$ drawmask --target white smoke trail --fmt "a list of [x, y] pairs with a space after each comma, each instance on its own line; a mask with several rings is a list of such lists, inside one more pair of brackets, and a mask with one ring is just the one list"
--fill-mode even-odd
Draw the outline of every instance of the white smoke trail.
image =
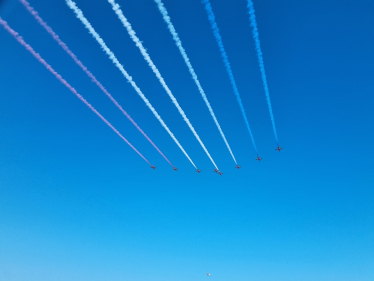
[[185, 50], [182, 45], [182, 42], [172, 23], [167, 11], [162, 1], [160, 0], [154, 0], [158, 6], [160, 13], [162, 14], [163, 18], [167, 25], [169, 30], [172, 35], [175, 42], [186, 64], [193, 79], [196, 84], [201, 95], [206, 104], [213, 119], [226, 145], [230, 153], [236, 164], [237, 164], [236, 160], [225, 136], [210, 104], [206, 95], [191, 64]]
[[144, 132], [138, 125], [122, 107], [105, 88], [87, 68], [77, 57], [52, 29], [39, 15], [35, 9], [25, 0], [19, 0], [24, 6], [36, 20], [53, 38], [63, 49], [74, 61], [91, 79], [115, 105], [143, 135], [152, 145], [164, 158], [172, 167], [174, 167], [172, 164], [156, 145], [152, 141]]
[[139, 39], [136, 35], [135, 31], [133, 30], [131, 25], [123, 14], [121, 10], [119, 5], [113, 0], [107, 0], [112, 6], [113, 9], [124, 26], [127, 30], [131, 38], [139, 49], [144, 58], [147, 62], [163, 87], [167, 93], [189, 127], [202, 147], [209, 158], [218, 171], [218, 168], [215, 163], [202, 141], [179, 104], [169, 88], [165, 82], [159, 71], [151, 59], [149, 55]]
[[67, 5], [74, 11], [77, 17], [84, 25], [100, 45], [104, 51], [133, 87], [137, 93], [143, 100], [168, 133], [185, 155], [194, 167], [197, 168], [189, 156], [174, 135], [170, 130], [148, 100], [141, 91], [131, 77], [120, 63], [114, 54], [107, 46], [103, 40], [100, 36], [94, 29], [87, 19], [84, 17], [83, 13], [77, 6], [74, 2], [70, 0], [66, 0]]

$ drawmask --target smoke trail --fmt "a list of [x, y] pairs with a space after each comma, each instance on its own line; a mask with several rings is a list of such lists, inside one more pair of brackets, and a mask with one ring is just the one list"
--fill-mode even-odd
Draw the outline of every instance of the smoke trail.
[[206, 104], [213, 119], [226, 145], [230, 153], [236, 164], [237, 164], [236, 160], [231, 149], [227, 140], [220, 126], [212, 108], [204, 91], [192, 66], [188, 57], [185, 50], [182, 45], [182, 41], [180, 40], [179, 36], [174, 27], [168, 14], [168, 13], [161, 0], [155, 0], [156, 3], [163, 17], [163, 18], [167, 25], [169, 30], [172, 35], [175, 42], [185, 62], [193, 79], [196, 84], [201, 95]]
[[118, 4], [116, 4], [114, 0], [107, 0], [112, 6], [113, 9], [127, 30], [131, 38], [139, 49], [144, 58], [147, 62], [163, 87], [180, 113], [194, 135], [217, 170], [219, 170], [211, 156], [192, 125], [189, 120], [172, 93], [165, 82], [159, 71], [151, 59], [149, 55], [139, 39], [136, 35], [135, 31], [132, 29], [131, 25], [123, 14]]
[[133, 87], [137, 93], [143, 100], [168, 133], [185, 155], [194, 167], [197, 168], [182, 146], [181, 145], [156, 111], [138, 87], [131, 77], [120, 63], [114, 54], [107, 46], [103, 40], [100, 36], [94, 29], [87, 19], [84, 16], [82, 11], [78, 8], [74, 2], [70, 0], [66, 0], [67, 5], [74, 11], [77, 17], [84, 25], [92, 35], [112, 61], [114, 65], [118, 68], [128, 81]]
[[173, 166], [171, 163], [151, 140], [135, 122], [130, 116], [112, 96], [107, 91], [104, 87], [96, 78], [83, 64], [76, 56], [59, 37], [52, 29], [38, 14], [30, 5], [26, 0], [19, 0], [24, 6], [34, 17], [42, 27], [46, 29], [46, 30], [54, 39], [71, 57], [75, 62], [92, 80], [117, 107], [144, 136], [154, 147], [164, 158], [171, 166]]
[[230, 80], [231, 83], [242, 113], [244, 119], [251, 138], [254, 147], [257, 154], [258, 156], [258, 152], [249, 124], [238, 90], [236, 84], [226, 52], [224, 48], [221, 36], [219, 32], [219, 29], [215, 20], [215, 17], [210, 3], [209, 0], [201, 0], [205, 7], [211, 26], [213, 32], [218, 45], [220, 50], [221, 56], [223, 60], [226, 70], [229, 76]]
[[256, 48], [259, 65], [265, 93], [269, 111], [273, 128], [273, 129], [277, 144], [278, 146], [278, 138], [276, 130], [272, 107], [270, 99], [269, 92], [266, 75], [264, 66], [263, 57], [260, 45], [259, 35], [257, 25], [255, 14], [254, 6], [252, 0], [248, 0], [247, 3], [248, 1], [247, 7], [249, 11], [248, 12], [250, 16], [250, 24], [252, 28], [253, 40], [254, 38]]
[[30, 45], [29, 45], [19, 36], [17, 32], [10, 28], [6, 21], [4, 21], [0, 16], [0, 24], [22, 45], [42, 64], [63, 84], [74, 94], [87, 106], [105, 123], [120, 137], [151, 166], [150, 162], [141, 154], [141, 153], [137, 151], [135, 147], [131, 145], [131, 143], [125, 138], [114, 128], [112, 124], [107, 121], [93, 106], [89, 103], [65, 80], [37, 53], [33, 49]]

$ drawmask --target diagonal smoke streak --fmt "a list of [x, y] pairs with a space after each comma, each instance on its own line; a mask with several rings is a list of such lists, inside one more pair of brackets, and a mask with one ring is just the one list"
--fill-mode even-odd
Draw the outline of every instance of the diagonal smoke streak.
[[78, 8], [74, 2], [70, 0], [66, 0], [67, 5], [74, 11], [77, 17], [84, 25], [100, 45], [105, 53], [107, 54], [112, 61], [114, 65], [118, 68], [128, 81], [133, 87], [137, 93], [143, 100], [168, 133], [185, 155], [194, 167], [197, 168], [193, 162], [179, 142], [174, 135], [170, 130], [156, 111], [148, 100], [141, 91], [140, 89], [133, 80], [131, 76], [127, 73], [123, 66], [120, 63], [114, 54], [107, 46], [103, 40], [100, 36], [94, 29], [87, 19], [84, 16], [82, 11]]
[[18, 42], [22, 45], [41, 63], [63, 84], [74, 94], [87, 106], [107, 125], [121, 138], [150, 165], [150, 163], [141, 153], [137, 151], [135, 147], [131, 145], [131, 143], [125, 138], [114, 128], [112, 124], [107, 121], [94, 107], [90, 104], [65, 80], [46, 62], [39, 54], [34, 51], [32, 47], [25, 42], [14, 30], [10, 28], [6, 21], [4, 21], [0, 16], [0, 23]]
[[164, 80], [159, 71], [151, 59], [149, 55], [139, 39], [136, 35], [135, 31], [133, 30], [131, 25], [126, 18], [121, 10], [119, 5], [113, 0], [107, 0], [112, 6], [113, 9], [124, 26], [127, 30], [131, 38], [139, 49], [144, 58], [145, 59], [163, 87], [178, 110], [198, 141], [213, 164], [218, 170], [218, 168], [205, 146], [184, 112]]
[[24, 6], [34, 17], [38, 22], [53, 38], [66, 52], [75, 62], [91, 79], [104, 93], [117, 107], [130, 121], [143, 135], [153, 146], [164, 158], [171, 166], [173, 166], [170, 162], [159, 149], [152, 141], [143, 131], [130, 116], [121, 106], [110, 94], [104, 87], [96, 78], [83, 64], [76, 56], [51, 28], [39, 15], [29, 3], [25, 0], [19, 0]]
[[223, 45], [222, 39], [220, 34], [219, 29], [215, 20], [215, 17], [210, 3], [209, 0], [201, 0], [201, 1], [204, 5], [210, 22], [213, 33], [219, 47], [220, 52], [227, 72], [231, 83], [242, 113], [243, 117], [251, 138], [254, 147], [257, 154], [258, 156], [258, 152], [249, 124], [238, 90], [236, 84], [226, 52]]
[[252, 28], [253, 40], [254, 38], [256, 48], [259, 65], [262, 79], [265, 93], [269, 111], [273, 128], [274, 133], [277, 144], [278, 146], [278, 138], [276, 130], [272, 107], [270, 99], [268, 86], [267, 81], [264, 64], [262, 52], [260, 44], [259, 36], [256, 19], [255, 14], [254, 6], [252, 0], [248, 0], [247, 9], [248, 7], [248, 12], [250, 16], [250, 24]]
[[185, 50], [182, 45], [182, 42], [172, 23], [167, 11], [162, 1], [160, 0], [154, 0], [158, 6], [160, 13], [162, 14], [163, 18], [167, 25], [169, 30], [172, 35], [175, 42], [186, 64], [193, 79], [196, 84], [201, 95], [206, 104], [213, 119], [226, 145], [230, 153], [236, 164], [237, 164], [236, 160], [231, 149], [227, 140], [220, 126], [212, 108], [204, 91], [192, 66]]

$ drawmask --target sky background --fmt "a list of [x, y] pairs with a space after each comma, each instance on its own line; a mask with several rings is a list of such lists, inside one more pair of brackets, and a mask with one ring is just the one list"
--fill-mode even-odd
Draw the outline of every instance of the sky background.
[[104, 280], [161, 281], [175, 280], [298, 281], [365, 281], [374, 279], [374, 146], [374, 79], [374, 35], [373, 0], [332, 0], [298, 1], [254, 0], [255, 9], [275, 120], [282, 152], [277, 152], [257, 61], [245, 0], [211, 0], [213, 9], [262, 161], [254, 161], [256, 156], [213, 36], [205, 10], [199, 0], [163, 0], [168, 12], [241, 168], [237, 169], [221, 137], [153, 0], [117, 0], [125, 14], [223, 174], [221, 177], [212, 172], [213, 166], [137, 49], [106, 0], [76, 0], [78, 5], [156, 109], [202, 172], [198, 174], [130, 85], [63, 1], [29, 0], [32, 6], [117, 100], [179, 170], [175, 173], [170, 166], [34, 19], [17, 0], [0, 0], [0, 15], [58, 72], [130, 141], [158, 169], [154, 170], [126, 144], [1, 27], [0, 36], [0, 281], [100, 281]]

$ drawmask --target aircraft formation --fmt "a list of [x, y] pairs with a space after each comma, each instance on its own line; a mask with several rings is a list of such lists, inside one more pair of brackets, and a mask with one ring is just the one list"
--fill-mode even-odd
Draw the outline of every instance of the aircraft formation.
[[[134, 89], [136, 94], [141, 98], [173, 140], [194, 167], [197, 173], [201, 173], [183, 147], [148, 99], [105, 42], [91, 24], [77, 4], [71, 0], [65, 0], [66, 4], [96, 41], [115, 66]], [[210, 160], [215, 168], [213, 171], [219, 175], [223, 175], [217, 166], [201, 139], [172, 92], [138, 36], [132, 26], [115, 0], [101, 0], [109, 2], [115, 14], [123, 25], [124, 28], [159, 81], [165, 91]], [[87, 75], [128, 119], [171, 166], [173, 171], [179, 171], [161, 151], [130, 116], [97, 79], [77, 57], [52, 29], [31, 6], [27, 0], [19, 0], [27, 10], [35, 19], [52, 37]], [[235, 168], [239, 170], [242, 166], [239, 166], [223, 131], [216, 117], [212, 107], [195, 71], [179, 36], [173, 24], [166, 8], [162, 0], [154, 0], [155, 3], [188, 69], [191, 76], [197, 87], [198, 91], [203, 99], [226, 146], [236, 165]], [[255, 160], [260, 162], [262, 159], [259, 155], [244, 107], [242, 103], [236, 83], [217, 23], [216, 22], [212, 6], [209, 0], [200, 0], [204, 7], [220, 52], [222, 60], [234, 93], [237, 99], [240, 109], [257, 156]], [[140, 156], [149, 164], [151, 169], [156, 169], [129, 141], [65, 80], [15, 31], [0, 16], [0, 24], [62, 83], [90, 109]], [[277, 146], [276, 150], [279, 152], [284, 148], [279, 147], [277, 133], [274, 120], [265, 70], [263, 60], [254, 8], [252, 0], [247, 0], [247, 6], [252, 34], [255, 44], [261, 76], [264, 87], [264, 91], [269, 110], [270, 117]]]

